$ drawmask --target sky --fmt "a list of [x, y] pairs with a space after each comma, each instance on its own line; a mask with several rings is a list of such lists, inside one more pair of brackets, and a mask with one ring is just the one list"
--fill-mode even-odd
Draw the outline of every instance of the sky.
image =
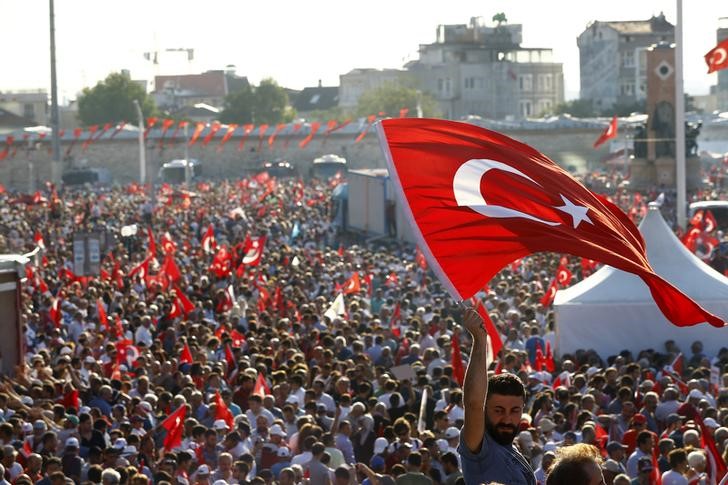
[[[576, 39], [592, 20], [641, 20], [663, 12], [669, 21], [676, 22], [676, 0], [620, 0], [598, 1], [556, 0], [452, 0], [448, 2], [428, 0], [369, 0], [362, 2], [323, 0], [261, 2], [226, 0], [207, 2], [184, 0], [128, 0], [114, 2], [93, 0], [55, 0], [58, 86], [61, 103], [66, 103], [86, 86], [92, 86], [112, 72], [128, 68], [133, 79], [153, 80], [154, 75], [194, 73], [235, 65], [238, 72], [255, 84], [270, 76], [283, 86], [295, 89], [317, 85], [338, 86], [339, 76], [355, 68], [401, 68], [405, 62], [416, 59], [419, 45], [434, 42], [437, 24], [467, 24], [471, 17], [484, 17], [489, 24], [494, 13], [505, 12], [509, 23], [523, 24], [523, 47], [553, 48], [555, 61], [563, 63], [566, 99], [579, 97], [579, 56]], [[3, 0], [0, 45], [4, 46], [0, 74], [0, 91], [50, 89], [48, 0]], [[684, 89], [691, 94], [707, 94], [710, 86], [716, 83], [716, 74], [709, 75], [702, 56], [716, 45], [716, 30], [720, 17], [728, 17], [728, 0], [684, 0]], [[195, 48], [194, 61], [188, 62], [185, 54], [165, 50]], [[144, 59], [144, 52], [160, 52], [158, 66]]]

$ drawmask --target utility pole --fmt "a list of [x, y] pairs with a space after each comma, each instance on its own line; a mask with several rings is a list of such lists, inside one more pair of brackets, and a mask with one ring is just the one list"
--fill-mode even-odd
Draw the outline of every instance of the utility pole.
[[139, 132], [138, 133], [139, 157], [140, 180], [140, 184], [144, 185], [146, 182], [146, 162], [145, 151], [144, 126], [145, 128], [143, 114], [139, 102], [135, 98], [134, 103], [137, 112]]
[[683, 21], [682, 0], [677, 0], [677, 20], [675, 28], [675, 117], [676, 125], [675, 129], [676, 137], [675, 149], [676, 161], [676, 190], [677, 194], [676, 201], [677, 221], [678, 227], [685, 229], [687, 221], [686, 178], [685, 122], [685, 101], [683, 83]]
[[60, 184], [62, 172], [62, 163], [60, 155], [59, 124], [59, 117], [58, 102], [55, 45], [54, 0], [49, 0], [50, 45], [51, 96], [51, 125], [52, 131], [51, 136], [52, 149], [51, 172], [51, 179], [54, 184]]

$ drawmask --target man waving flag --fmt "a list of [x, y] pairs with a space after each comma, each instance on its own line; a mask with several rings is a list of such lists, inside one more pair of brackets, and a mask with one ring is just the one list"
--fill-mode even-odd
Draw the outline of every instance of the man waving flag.
[[535, 252], [545, 251], [565, 253], [600, 261], [640, 277], [648, 286], [655, 301], [665, 316], [675, 325], [686, 326], [706, 322], [721, 328], [724, 322], [704, 309], [653, 271], [646, 257], [645, 244], [637, 228], [623, 212], [609, 201], [592, 193], [551, 160], [532, 148], [498, 133], [468, 124], [443, 120], [409, 118], [384, 120], [377, 125], [378, 135], [397, 190], [430, 265], [454, 299], [461, 300], [471, 297], [499, 271], [512, 261]]

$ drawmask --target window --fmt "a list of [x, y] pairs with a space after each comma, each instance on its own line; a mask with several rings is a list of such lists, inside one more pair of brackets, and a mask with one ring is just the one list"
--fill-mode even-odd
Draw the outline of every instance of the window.
[[552, 91], [552, 81], [553, 79], [552, 74], [539, 74], [537, 80], [538, 86], [538, 90], [542, 92]]
[[35, 112], [33, 104], [29, 103], [25, 103], [23, 106], [23, 117], [29, 120], [34, 120], [35, 118]]
[[627, 51], [622, 53], [622, 66], [626, 68], [630, 68], [635, 66], [635, 64], [634, 51]]
[[541, 115], [552, 112], [551, 111], [552, 105], [552, 103], [550, 99], [539, 99], [537, 103], [537, 114]]
[[475, 78], [471, 77], [464, 79], [464, 85], [465, 89], [474, 89], [475, 87]]
[[520, 103], [520, 113], [522, 117], [527, 117], [531, 116], [532, 112], [532, 108], [531, 101], [529, 100], [521, 100]]
[[450, 94], [451, 90], [451, 78], [446, 78], [445, 81], [445, 92], [446, 94]]
[[442, 78], [438, 78], [437, 82], [438, 86], [438, 92], [442, 93], [444, 89], [444, 81]]
[[519, 88], [520, 91], [532, 91], [533, 88], [532, 83], [532, 74], [523, 74], [518, 76]]
[[620, 89], [621, 95], [626, 96], [633, 96], [634, 94], [634, 83], [622, 83], [620, 87]]

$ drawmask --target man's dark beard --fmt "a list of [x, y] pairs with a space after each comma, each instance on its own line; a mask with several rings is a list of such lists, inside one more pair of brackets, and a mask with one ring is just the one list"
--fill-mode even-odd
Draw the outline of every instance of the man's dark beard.
[[511, 425], [501, 425], [497, 426], [486, 416], [486, 431], [496, 442], [503, 446], [511, 446], [513, 441], [519, 432], [518, 428]]

